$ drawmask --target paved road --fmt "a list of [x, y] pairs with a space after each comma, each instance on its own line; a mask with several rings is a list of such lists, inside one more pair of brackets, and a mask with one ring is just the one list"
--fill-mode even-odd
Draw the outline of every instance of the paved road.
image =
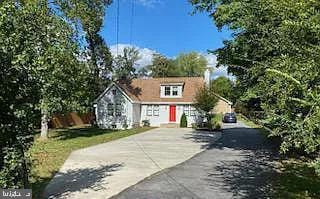
[[246, 127], [243, 123], [225, 125], [223, 130], [221, 139], [213, 143], [206, 135], [195, 135], [194, 139], [200, 142], [207, 142], [206, 146], [207, 150], [197, 155], [191, 159], [179, 165], [161, 172], [131, 187], [113, 198], [116, 199], [182, 199], [197, 198], [206, 199], [249, 198], [269, 198], [272, 191], [271, 184], [276, 179], [277, 175], [274, 168], [274, 158], [276, 158], [276, 154], [273, 149], [275, 147], [267, 140], [257, 130]]
[[[44, 198], [90, 199], [105, 199], [117, 194], [149, 176], [167, 168], [175, 166], [191, 158], [196, 154], [205, 150], [208, 140], [212, 141], [218, 139], [221, 133], [206, 133], [197, 132], [191, 129], [174, 129], [158, 128], [147, 132], [131, 136], [114, 141], [76, 151], [71, 154], [63, 166], [47, 187], [45, 191]], [[206, 140], [200, 140], [195, 137], [203, 135], [206, 135]]]

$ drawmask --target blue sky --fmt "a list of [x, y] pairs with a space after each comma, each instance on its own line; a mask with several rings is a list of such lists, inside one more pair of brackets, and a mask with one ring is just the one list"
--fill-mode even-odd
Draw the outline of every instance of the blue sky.
[[[219, 32], [210, 17], [203, 13], [199, 13], [191, 15], [193, 8], [187, 0], [134, 0], [134, 15], [132, 19], [132, 0], [120, 0], [119, 31], [119, 50], [128, 45], [133, 45], [137, 47], [141, 50], [142, 55], [146, 54], [146, 60], [140, 64], [143, 65], [150, 61], [150, 57], [153, 52], [157, 52], [165, 55], [169, 57], [174, 57], [183, 52], [196, 51], [205, 55], [213, 62], [215, 58], [207, 54], [207, 49], [216, 49], [222, 46], [222, 41], [226, 39], [230, 38], [230, 33], [226, 31]], [[106, 15], [104, 25], [101, 34], [109, 46], [111, 46], [111, 50], [114, 54], [115, 47], [117, 43], [116, 36], [117, 0], [114, 0], [113, 4], [106, 9]], [[131, 20], [133, 19], [132, 34], [132, 42], [130, 43]]]

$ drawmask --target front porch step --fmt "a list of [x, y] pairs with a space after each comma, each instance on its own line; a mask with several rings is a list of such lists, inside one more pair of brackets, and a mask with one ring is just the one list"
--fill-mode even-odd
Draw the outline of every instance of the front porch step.
[[167, 123], [163, 124], [160, 124], [160, 127], [165, 128], [178, 128], [181, 126], [179, 124], [175, 123]]

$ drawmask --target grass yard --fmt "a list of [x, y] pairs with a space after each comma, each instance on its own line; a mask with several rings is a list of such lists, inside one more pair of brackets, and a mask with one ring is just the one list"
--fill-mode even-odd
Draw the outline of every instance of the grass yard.
[[[34, 144], [30, 150], [30, 154], [32, 161], [32, 172], [31, 185], [33, 192], [33, 198], [40, 199], [43, 191], [45, 187], [63, 164], [68, 157], [71, 152], [75, 150], [99, 144], [107, 142], [132, 135], [139, 133], [144, 132], [151, 129], [150, 127], [146, 128], [140, 128], [120, 131], [99, 129], [90, 127], [84, 128], [75, 128], [65, 129], [51, 130], [49, 133], [49, 139], [45, 141], [36, 140]], [[35, 136], [38, 137], [39, 135]]]
[[[304, 158], [299, 159], [297, 158], [288, 158], [290, 159], [279, 160], [278, 169], [280, 173], [277, 182], [274, 186], [275, 198], [283, 198], [306, 199], [320, 199], [320, 177], [316, 175], [314, 169], [309, 166], [310, 159]], [[265, 136], [269, 136], [269, 132], [261, 126], [256, 124], [253, 122], [241, 116], [237, 118], [248, 126], [255, 128], [262, 132]]]
[[275, 186], [276, 198], [285, 198], [306, 199], [316, 199], [320, 198], [320, 177], [316, 176], [313, 168], [309, 167], [307, 160], [288, 159], [290, 160], [282, 160], [280, 166], [280, 175], [277, 186]]

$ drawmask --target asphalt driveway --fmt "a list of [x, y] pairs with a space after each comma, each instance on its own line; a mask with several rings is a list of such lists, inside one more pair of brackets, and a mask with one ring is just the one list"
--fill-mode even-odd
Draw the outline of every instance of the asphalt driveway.
[[274, 147], [263, 135], [255, 129], [248, 128], [243, 123], [225, 125], [221, 137], [218, 141], [214, 141], [204, 134], [200, 135], [195, 134], [193, 138], [195, 142], [206, 143], [201, 146], [207, 149], [189, 160], [175, 167], [162, 171], [135, 185], [129, 188], [113, 198], [116, 199], [180, 199], [199, 198], [203, 199], [250, 198], [270, 198], [272, 194], [272, 183], [277, 179], [277, 174], [274, 161], [277, 157]]
[[[158, 128], [146, 132], [103, 144], [75, 151], [68, 158], [65, 163], [46, 188], [44, 198], [92, 199], [105, 199], [117, 194], [147, 177], [164, 169], [172, 167], [185, 161], [197, 154], [205, 150], [208, 143], [218, 139], [221, 133], [198, 132], [191, 129], [175, 129]], [[204, 140], [196, 139], [203, 136], [207, 138]]]

